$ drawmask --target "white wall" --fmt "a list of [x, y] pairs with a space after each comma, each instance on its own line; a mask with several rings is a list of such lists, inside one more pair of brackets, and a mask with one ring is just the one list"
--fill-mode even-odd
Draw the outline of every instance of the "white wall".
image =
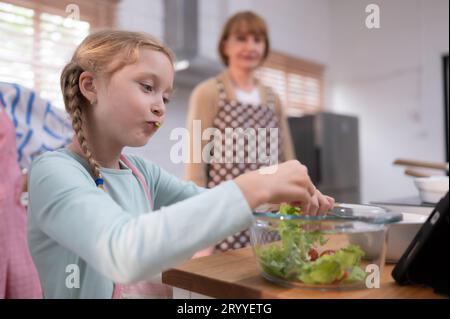
[[158, 38], [162, 39], [164, 34], [163, 23], [164, 25], [164, 11], [163, 0], [120, 0], [117, 10], [117, 22], [118, 28], [120, 28], [132, 31], [142, 31], [147, 32]]
[[228, 1], [222, 1], [198, 0], [199, 16], [198, 26], [199, 34], [199, 51], [202, 56], [210, 59], [219, 61], [218, 57], [217, 48], [218, 38], [221, 32], [223, 23], [225, 22], [228, 15]]
[[358, 115], [360, 120], [360, 138], [362, 181], [362, 201], [379, 200], [402, 196], [417, 195], [411, 179], [404, 176], [401, 168], [392, 166], [393, 159], [400, 157], [439, 161], [444, 161], [443, 108], [443, 100], [441, 66], [441, 55], [448, 52], [449, 23], [448, 0], [398, 0], [394, 1], [382, 0], [377, 1], [381, 11], [381, 29], [367, 29], [364, 22], [366, 17], [365, 6], [373, 1], [346, 0], [330, 2], [332, 10], [331, 29], [331, 46], [329, 106], [337, 112], [349, 113]]
[[[163, 168], [179, 176], [183, 175], [183, 165], [179, 164], [175, 164], [170, 161], [170, 148], [173, 142], [169, 140], [170, 132], [172, 128], [185, 126], [186, 110], [186, 102], [190, 93], [184, 89], [179, 89], [175, 93], [170, 105], [168, 107], [166, 121], [160, 130], [156, 133], [145, 147], [137, 148], [127, 148], [125, 152], [139, 155], [158, 164]], [[122, 0], [119, 4], [117, 13], [118, 27], [122, 29], [137, 31], [145, 31], [163, 40], [164, 32], [164, 7], [163, 0]]]

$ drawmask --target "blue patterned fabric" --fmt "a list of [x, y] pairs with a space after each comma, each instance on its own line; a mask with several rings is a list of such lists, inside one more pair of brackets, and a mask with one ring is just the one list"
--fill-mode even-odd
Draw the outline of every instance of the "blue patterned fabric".
[[44, 152], [58, 149], [70, 143], [73, 133], [70, 120], [67, 114], [62, 110], [54, 107], [50, 102], [40, 98], [37, 92], [13, 83], [0, 82], [0, 103], [11, 119], [16, 130], [17, 158], [19, 163], [22, 168], [29, 168], [32, 161], [36, 156]]

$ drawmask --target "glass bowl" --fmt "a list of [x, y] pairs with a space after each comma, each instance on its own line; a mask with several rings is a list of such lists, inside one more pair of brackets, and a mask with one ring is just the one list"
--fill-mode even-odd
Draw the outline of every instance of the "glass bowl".
[[330, 214], [323, 216], [311, 216], [301, 215], [298, 209], [285, 204], [281, 207], [279, 212], [254, 213], [254, 222], [250, 229], [253, 252], [263, 277], [275, 283], [290, 287], [295, 287], [326, 290], [337, 290], [365, 288], [379, 280], [385, 258], [386, 246], [387, 223], [398, 221], [381, 207], [361, 205], [341, 204], [333, 210], [351, 210], [352, 219], [347, 215], [338, 216]]

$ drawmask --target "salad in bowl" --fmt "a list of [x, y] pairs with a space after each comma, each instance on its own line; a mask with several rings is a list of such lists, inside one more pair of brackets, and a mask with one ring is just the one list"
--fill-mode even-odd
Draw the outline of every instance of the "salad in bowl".
[[[301, 209], [284, 203], [276, 213], [255, 213], [255, 219], [251, 231], [251, 240], [254, 254], [263, 276], [269, 280], [284, 285], [310, 288], [327, 289], [364, 288], [369, 274], [384, 264], [384, 258], [386, 243], [386, 224], [381, 222], [371, 223], [362, 221], [358, 219], [340, 218], [331, 215], [319, 216], [308, 216], [302, 213]], [[358, 209], [358, 205], [352, 205], [352, 209]]]

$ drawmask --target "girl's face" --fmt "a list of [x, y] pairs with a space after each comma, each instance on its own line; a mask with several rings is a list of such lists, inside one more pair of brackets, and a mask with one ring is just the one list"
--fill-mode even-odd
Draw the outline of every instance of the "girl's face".
[[247, 70], [254, 70], [261, 64], [265, 50], [265, 40], [263, 36], [253, 34], [244, 29], [240, 29], [230, 34], [230, 35], [224, 44], [224, 52], [228, 59], [228, 66], [235, 67]]
[[94, 82], [97, 93], [97, 104], [92, 109], [93, 122], [96, 126], [95, 131], [109, 137], [122, 146], [139, 147], [145, 145], [158, 128], [155, 123], [163, 124], [166, 110], [166, 106], [170, 99], [174, 77], [174, 70], [168, 57], [164, 53], [143, 47], [139, 53], [139, 58], [136, 63], [127, 65], [116, 72], [107, 80], [95, 79]]

